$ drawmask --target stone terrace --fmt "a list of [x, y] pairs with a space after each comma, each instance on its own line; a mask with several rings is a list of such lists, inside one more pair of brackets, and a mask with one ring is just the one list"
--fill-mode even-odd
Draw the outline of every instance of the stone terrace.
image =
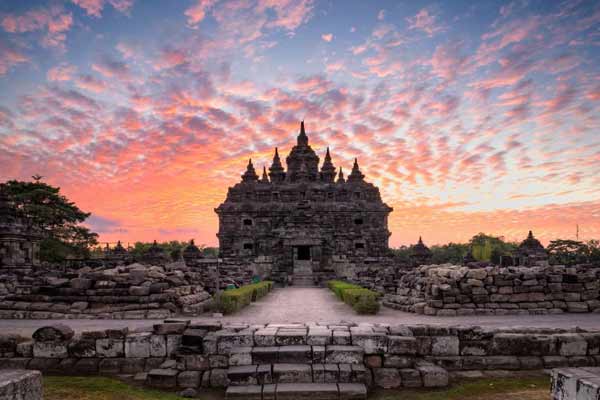
[[0, 367], [5, 368], [30, 368], [54, 373], [129, 374], [151, 386], [163, 389], [196, 391], [203, 387], [227, 387], [227, 397], [234, 398], [288, 398], [299, 395], [330, 399], [365, 399], [369, 388], [438, 387], [447, 385], [450, 371], [536, 370], [563, 367], [600, 366], [600, 330], [503, 328], [495, 329], [467, 326], [446, 327], [427, 325], [328, 323], [289, 324], [193, 323], [183, 320], [168, 320], [150, 327], [130, 331], [126, 328], [87, 332], [77, 335], [67, 326], [45, 327], [35, 332], [31, 342], [19, 342], [15, 337], [5, 336], [0, 339]]

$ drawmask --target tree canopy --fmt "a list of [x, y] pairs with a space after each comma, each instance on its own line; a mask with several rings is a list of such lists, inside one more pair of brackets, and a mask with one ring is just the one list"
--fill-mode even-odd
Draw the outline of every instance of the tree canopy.
[[42, 181], [40, 176], [36, 175], [33, 182], [27, 182], [12, 180], [0, 184], [0, 189], [7, 198], [9, 207], [13, 208], [15, 213], [43, 231], [45, 236], [40, 245], [40, 259], [47, 261], [60, 261], [70, 257], [84, 257], [89, 255], [90, 247], [96, 245], [98, 235], [81, 224], [91, 215], [81, 210], [72, 202], [60, 193], [60, 188], [52, 186]]

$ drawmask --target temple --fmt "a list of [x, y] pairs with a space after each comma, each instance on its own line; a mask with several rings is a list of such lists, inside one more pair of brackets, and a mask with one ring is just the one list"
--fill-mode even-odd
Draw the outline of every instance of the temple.
[[324, 160], [319, 170], [319, 157], [309, 144], [309, 140], [302, 121], [296, 144], [286, 159], [287, 171], [283, 167], [277, 147], [268, 174], [265, 167], [260, 178], [250, 160], [240, 182], [229, 188], [225, 201], [215, 209], [219, 219], [219, 229], [218, 234], [221, 257], [244, 259], [263, 256], [271, 258], [273, 264], [272, 277], [282, 283], [289, 282], [297, 284], [321, 281], [331, 270], [331, 261], [336, 257], [379, 257], [388, 254], [388, 215], [393, 209], [382, 201], [378, 187], [366, 181], [356, 159], [350, 174], [345, 180], [341, 166], [338, 173], [333, 163], [329, 148], [325, 152]]

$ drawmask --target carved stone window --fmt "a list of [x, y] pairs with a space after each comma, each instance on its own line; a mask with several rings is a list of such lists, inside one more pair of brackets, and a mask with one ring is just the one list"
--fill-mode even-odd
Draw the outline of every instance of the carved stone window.
[[244, 243], [243, 245], [243, 249], [246, 250], [253, 250], [254, 246], [253, 243]]
[[252, 226], [253, 224], [253, 223], [252, 219], [246, 218], [244, 218], [243, 221], [243, 225], [246, 226]]
[[365, 244], [361, 242], [356, 242], [355, 245], [355, 249], [360, 250], [365, 248]]
[[357, 225], [363, 225], [364, 221], [362, 220], [364, 219], [359, 217], [354, 219], [354, 224]]

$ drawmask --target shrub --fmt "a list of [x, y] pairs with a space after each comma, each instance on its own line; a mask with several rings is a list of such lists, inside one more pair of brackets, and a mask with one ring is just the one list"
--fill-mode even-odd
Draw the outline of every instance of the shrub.
[[268, 294], [271, 290], [274, 282], [268, 281], [264, 281], [257, 283], [243, 286], [238, 288], [225, 290], [226, 291], [221, 292], [219, 298], [214, 299], [218, 309], [225, 314], [230, 314], [238, 311], [244, 307]]
[[362, 296], [358, 298], [358, 301], [351, 307], [359, 314], [376, 314], [379, 312], [380, 306], [379, 302], [377, 301], [376, 297], [370, 296]]
[[333, 280], [328, 282], [328, 286], [336, 295], [340, 299], [353, 308], [358, 314], [376, 314], [379, 310], [379, 302], [378, 304], [379, 293], [354, 284], [338, 280]]

